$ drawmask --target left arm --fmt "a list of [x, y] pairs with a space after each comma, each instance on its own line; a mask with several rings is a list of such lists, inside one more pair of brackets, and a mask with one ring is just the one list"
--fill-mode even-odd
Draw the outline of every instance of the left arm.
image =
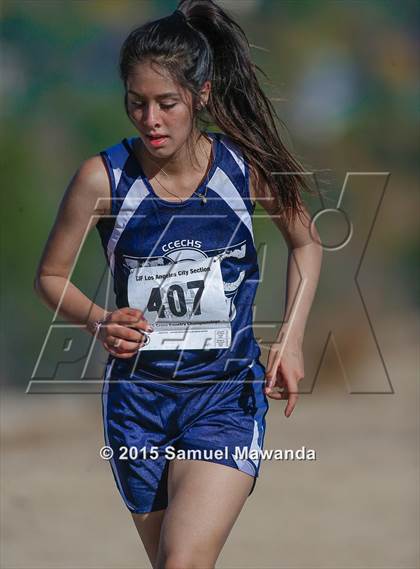
[[[288, 247], [287, 282], [285, 312], [282, 319], [283, 323], [270, 349], [266, 372], [266, 394], [273, 399], [289, 399], [285, 411], [286, 418], [291, 415], [298, 398], [298, 383], [304, 376], [304, 368], [302, 347], [306, 324], [317, 288], [322, 260], [322, 248], [319, 235], [314, 225], [311, 226], [310, 216], [302, 203], [303, 221], [297, 215], [294, 222], [288, 222], [278, 207], [278, 200], [267, 186], [261, 183], [257, 175], [250, 171], [250, 194], [267, 212], [272, 220], [281, 232]], [[284, 388], [282, 393], [273, 392], [274, 387]]]

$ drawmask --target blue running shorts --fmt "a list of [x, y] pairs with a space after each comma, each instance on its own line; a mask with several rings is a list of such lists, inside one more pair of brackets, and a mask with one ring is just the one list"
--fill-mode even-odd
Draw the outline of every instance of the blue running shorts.
[[259, 472], [261, 460], [259, 454], [263, 448], [266, 423], [265, 418], [269, 405], [264, 389], [265, 368], [258, 359], [237, 374], [216, 382], [191, 385], [142, 379], [137, 371], [129, 379], [120, 376], [114, 359], [110, 359], [106, 367], [102, 392], [102, 405], [105, 445], [112, 449], [113, 455], [109, 460], [117, 487], [126, 506], [132, 513], [144, 513], [164, 509], [168, 506], [167, 478], [170, 459], [177, 457], [199, 459], [218, 463], [238, 469], [255, 478], [249, 496], [253, 492]]

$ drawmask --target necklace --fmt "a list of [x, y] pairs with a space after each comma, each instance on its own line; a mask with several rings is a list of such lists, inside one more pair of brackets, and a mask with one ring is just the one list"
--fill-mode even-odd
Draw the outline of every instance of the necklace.
[[[206, 186], [203, 194], [199, 194], [195, 191], [193, 191], [193, 195], [195, 195], [198, 197], [200, 197], [202, 205], [206, 204], [207, 203], [207, 199], [206, 195], [208, 190], [208, 186]], [[178, 198], [181, 203], [186, 200], [183, 200], [178, 196], [166, 188], [159, 179], [157, 179], [155, 174], [155, 177], [156, 181], [160, 184], [165, 191], [174, 196]], [[158, 171], [159, 174], [161, 171], [167, 176], [169, 175], [163, 170], [163, 168]]]
[[[169, 176], [165, 171], [163, 168], [160, 168], [155, 176], [154, 177], [156, 180], [162, 187], [165, 191], [177, 198], [181, 203], [186, 200], [183, 200], [178, 196], [174, 193], [167, 189], [157, 177], [157, 173], [158, 175], [162, 171], [166, 176]], [[193, 191], [193, 195], [195, 195], [201, 199], [201, 205], [205, 205], [207, 202], [207, 196], [208, 186], [206, 185], [204, 193], [202, 194], [197, 193], [197, 191]], [[213, 159], [212, 161], [214, 160], [213, 151], [213, 142], [211, 145], [211, 151], [210, 153]], [[152, 158], [151, 160], [156, 166], [156, 162], [154, 162]], [[207, 177], [207, 172], [206, 175]]]

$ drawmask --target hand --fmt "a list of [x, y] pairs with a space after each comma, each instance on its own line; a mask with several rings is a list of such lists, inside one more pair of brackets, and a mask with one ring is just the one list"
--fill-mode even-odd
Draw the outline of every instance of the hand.
[[114, 356], [119, 358], [126, 359], [133, 357], [145, 343], [146, 336], [140, 332], [143, 330], [149, 332], [154, 331], [145, 318], [144, 318], [142, 310], [126, 307], [113, 311], [108, 314], [99, 330], [98, 337], [106, 350]]
[[[296, 404], [298, 397], [298, 383], [304, 376], [304, 364], [301, 343], [293, 339], [289, 339], [285, 345], [284, 340], [285, 334], [282, 332], [277, 341], [273, 343], [270, 349], [266, 370], [265, 381], [265, 391], [267, 396], [273, 399], [289, 399], [285, 411], [286, 418], [290, 416]], [[277, 387], [283, 391], [281, 392], [272, 390]]]

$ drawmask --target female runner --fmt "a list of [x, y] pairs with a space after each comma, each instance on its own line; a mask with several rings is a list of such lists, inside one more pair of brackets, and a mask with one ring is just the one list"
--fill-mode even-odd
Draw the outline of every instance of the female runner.
[[[132, 30], [122, 46], [119, 68], [125, 91], [125, 109], [139, 136], [122, 140], [83, 162], [67, 188], [38, 269], [35, 286], [42, 299], [68, 321], [83, 325], [109, 352], [102, 393], [105, 442], [112, 450], [111, 467], [119, 492], [131, 514], [153, 568], [212, 568], [259, 474], [260, 458], [254, 454], [263, 448], [268, 397], [288, 400], [285, 415], [290, 417], [298, 396], [297, 384], [304, 374], [302, 351], [304, 329], [319, 277], [321, 250], [299, 194], [301, 190], [309, 191], [300, 165], [281, 142], [274, 123], [275, 110], [259, 86], [246, 37], [236, 22], [212, 0], [181, 0], [175, 13]], [[271, 347], [266, 368], [260, 362], [261, 351], [252, 331], [252, 306], [260, 276], [251, 218], [258, 200], [284, 235], [290, 251], [287, 284], [287, 300], [283, 323]], [[97, 306], [67, 279], [87, 229], [97, 226], [114, 284], [117, 310]], [[220, 132], [200, 131], [198, 124], [206, 111]], [[291, 306], [301, 282], [299, 301]], [[275, 319], [282, 319], [274, 302]]]

